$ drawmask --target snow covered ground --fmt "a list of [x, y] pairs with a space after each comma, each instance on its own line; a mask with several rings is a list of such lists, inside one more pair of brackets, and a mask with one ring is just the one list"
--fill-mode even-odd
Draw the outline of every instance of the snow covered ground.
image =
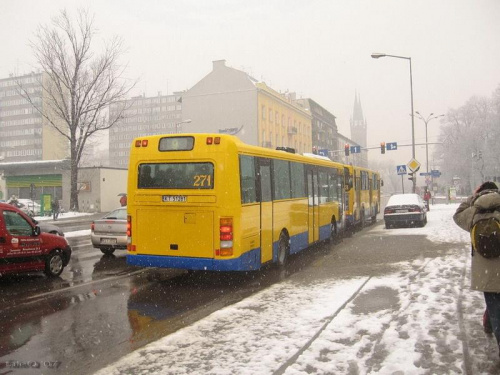
[[218, 311], [192, 325], [178, 331], [144, 347], [99, 371], [98, 375], [119, 374], [353, 374], [500, 374], [500, 362], [494, 338], [484, 335], [480, 322], [484, 308], [483, 294], [468, 290], [469, 280], [470, 247], [468, 234], [457, 227], [451, 219], [457, 205], [434, 205], [428, 215], [429, 223], [423, 228], [386, 230], [379, 226], [369, 229], [367, 235], [425, 235], [432, 242], [456, 243], [455, 250], [443, 252], [442, 256], [401, 263], [397, 272], [379, 277], [322, 280], [314, 284], [304, 285], [291, 277], [231, 306]]

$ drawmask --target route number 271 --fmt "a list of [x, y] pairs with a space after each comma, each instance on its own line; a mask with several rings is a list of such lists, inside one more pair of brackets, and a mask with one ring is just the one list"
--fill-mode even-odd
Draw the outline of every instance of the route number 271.
[[195, 175], [194, 178], [193, 186], [196, 187], [211, 187], [212, 185], [211, 175]]

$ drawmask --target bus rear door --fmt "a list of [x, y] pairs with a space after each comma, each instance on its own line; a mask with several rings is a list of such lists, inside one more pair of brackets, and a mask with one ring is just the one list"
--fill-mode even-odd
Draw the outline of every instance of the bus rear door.
[[314, 167], [308, 167], [307, 170], [308, 198], [308, 240], [310, 244], [319, 240], [319, 195], [318, 172]]

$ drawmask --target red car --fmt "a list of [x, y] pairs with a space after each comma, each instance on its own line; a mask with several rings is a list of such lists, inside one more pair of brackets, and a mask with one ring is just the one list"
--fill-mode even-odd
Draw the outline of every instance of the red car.
[[64, 268], [69, 262], [71, 255], [71, 249], [65, 237], [60, 236], [49, 233], [42, 233], [39, 227], [34, 224], [30, 217], [14, 206], [4, 203], [0, 203], [0, 274], [33, 271], [44, 271], [48, 276], [55, 277], [59, 276], [62, 272]]

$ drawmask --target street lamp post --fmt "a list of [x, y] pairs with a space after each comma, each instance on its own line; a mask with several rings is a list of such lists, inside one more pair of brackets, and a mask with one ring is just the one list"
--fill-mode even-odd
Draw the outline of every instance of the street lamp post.
[[175, 134], [178, 134], [179, 133], [178, 129], [179, 131], [179, 127], [181, 124], [190, 123], [193, 121], [191, 119], [187, 119], [180, 122], [176, 123], [175, 124]]
[[424, 118], [418, 111], [414, 112], [416, 113], [417, 117], [423, 121], [424, 121], [425, 125], [426, 145], [426, 172], [428, 175], [429, 171], [429, 165], [428, 160], [429, 162], [428, 155], [428, 123], [432, 120], [441, 117], [446, 116], [443, 114], [434, 116], [433, 112], [426, 118]]
[[[383, 57], [390, 57], [408, 60], [409, 61], [410, 81], [411, 103], [411, 110], [412, 132], [412, 158], [415, 159], [415, 144], [414, 125], [414, 121], [413, 98], [412, 74], [411, 57], [407, 57], [401, 56], [391, 55], [380, 53], [372, 53], [370, 57], [377, 59]], [[412, 192], [415, 193], [416, 191], [416, 174], [414, 174], [412, 179], [413, 185]]]

